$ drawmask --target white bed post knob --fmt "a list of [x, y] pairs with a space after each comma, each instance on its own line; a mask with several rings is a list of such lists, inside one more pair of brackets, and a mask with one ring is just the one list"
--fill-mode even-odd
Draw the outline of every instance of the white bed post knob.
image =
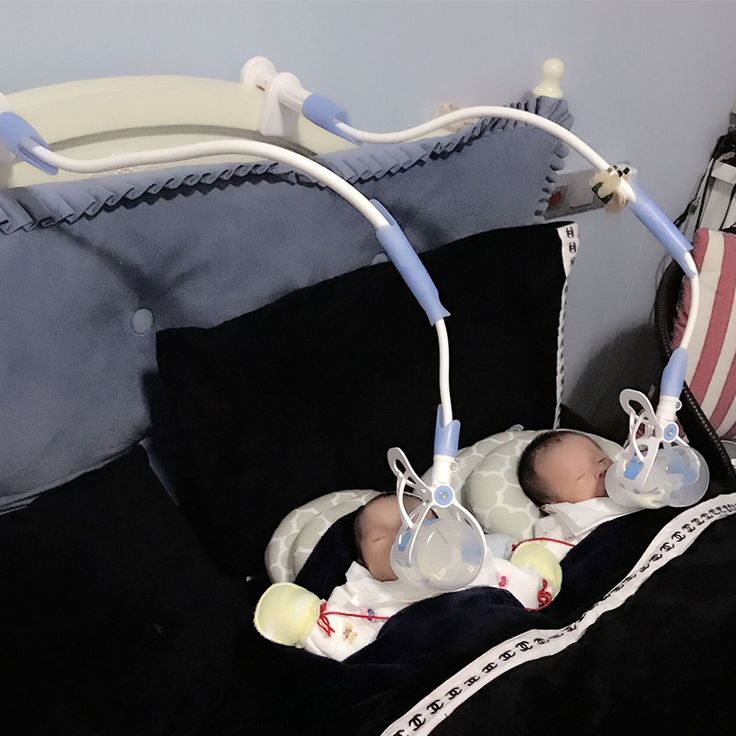
[[250, 86], [265, 90], [268, 85], [278, 72], [274, 64], [266, 57], [261, 56], [251, 57], [242, 67], [240, 74], [240, 83], [246, 86]]
[[261, 134], [268, 136], [274, 136], [294, 140], [298, 140], [297, 131], [299, 119], [304, 102], [311, 93], [302, 86], [298, 77], [290, 72], [280, 72], [269, 80], [263, 95], [259, 114], [258, 129]]
[[544, 60], [542, 67], [542, 77], [539, 83], [532, 91], [535, 96], [545, 96], [555, 98], [562, 98], [564, 94], [560, 86], [560, 80], [564, 73], [565, 67], [564, 62], [558, 58], [555, 57]]
[[6, 112], [10, 111], [10, 109], [6, 96], [2, 93], [0, 93], [0, 113]]

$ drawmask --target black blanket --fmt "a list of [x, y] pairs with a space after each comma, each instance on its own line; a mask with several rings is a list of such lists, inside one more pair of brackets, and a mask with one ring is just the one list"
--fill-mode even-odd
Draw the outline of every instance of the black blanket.
[[[729, 686], [733, 676], [731, 632], [736, 615], [734, 545], [733, 497], [718, 497], [706, 509], [645, 511], [604, 524], [565, 557], [563, 590], [552, 605], [537, 613], [525, 611], [508, 592], [485, 587], [447, 594], [410, 606], [386, 623], [376, 641], [342, 663], [265, 641], [254, 630], [251, 613], [266, 581], [229, 580], [212, 569], [193, 536], [148, 469], [145, 453], [138, 451], [45, 495], [24, 511], [0, 518], [0, 670], [0, 719], [2, 736], [234, 736], [238, 734], [358, 734], [362, 736], [424, 734], [530, 733], [540, 729], [588, 734], [623, 728], [692, 733], [730, 732]], [[351, 556], [348, 518], [324, 536], [299, 579], [325, 596], [340, 582]], [[606, 595], [626, 579], [653, 538], [670, 522], [674, 524], [653, 554], [660, 556], [612, 596]], [[615, 602], [616, 606], [581, 634], [594, 615]], [[622, 602], [615, 597], [638, 583], [640, 590]]]
[[[261, 643], [264, 689], [258, 704], [273, 733], [346, 733], [376, 736], [395, 722], [391, 735], [404, 736], [415, 733], [474, 734], [490, 728], [495, 733], [520, 734], [547, 730], [589, 734], [628, 728], [671, 726], [678, 732], [706, 733], [729, 717], [726, 690], [734, 672], [729, 634], [736, 619], [736, 597], [728, 592], [736, 581], [733, 537], [736, 527], [734, 498], [721, 498], [706, 508], [679, 514], [678, 510], [643, 511], [602, 525], [567, 555], [563, 563], [563, 590], [553, 604], [541, 612], [527, 612], [505, 591], [483, 587], [440, 596], [410, 606], [385, 624], [377, 640], [341, 664], [300, 651]], [[634, 578], [630, 574], [655, 535], [677, 516], [676, 527], [667, 537]], [[586, 629], [580, 616], [594, 617], [632, 584], [641, 588]], [[539, 657], [496, 677], [493, 671], [536, 649]], [[628, 577], [627, 583], [610, 597], [605, 595]], [[558, 654], [552, 650], [575, 636]], [[488, 651], [509, 640], [500, 651]]]

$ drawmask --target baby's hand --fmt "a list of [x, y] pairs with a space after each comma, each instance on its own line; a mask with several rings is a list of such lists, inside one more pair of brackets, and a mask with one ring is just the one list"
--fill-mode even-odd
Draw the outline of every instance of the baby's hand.
[[562, 580], [562, 571], [559, 562], [546, 546], [538, 542], [528, 542], [519, 545], [509, 561], [516, 566], [529, 568], [539, 575], [542, 579], [547, 581], [552, 598], [559, 592]]
[[321, 601], [318, 597], [305, 589], [292, 583], [274, 583], [266, 590], [258, 601], [254, 615], [254, 624], [259, 633], [272, 642], [289, 646], [303, 646], [311, 630], [319, 618]]

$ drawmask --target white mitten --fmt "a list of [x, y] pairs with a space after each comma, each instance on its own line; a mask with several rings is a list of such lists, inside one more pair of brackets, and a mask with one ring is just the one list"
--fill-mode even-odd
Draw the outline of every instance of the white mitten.
[[306, 639], [319, 617], [321, 601], [318, 597], [309, 591], [292, 583], [277, 583], [270, 586], [263, 594], [259, 600], [255, 610], [254, 623], [258, 632], [267, 639], [273, 642], [289, 646], [303, 646]]
[[514, 565], [531, 569], [547, 582], [551, 594], [553, 599], [560, 590], [562, 579], [562, 572], [560, 564], [551, 551], [540, 542], [528, 542], [519, 545], [509, 561]]

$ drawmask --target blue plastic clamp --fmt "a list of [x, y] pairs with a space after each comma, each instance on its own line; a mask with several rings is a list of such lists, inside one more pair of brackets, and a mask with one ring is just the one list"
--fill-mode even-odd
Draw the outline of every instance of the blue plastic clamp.
[[349, 135], [336, 126], [338, 122], [348, 123], [348, 116], [346, 111], [328, 98], [317, 94], [311, 94], [303, 101], [302, 113], [305, 117], [315, 124], [334, 134], [343, 138], [354, 144], [360, 145], [362, 142]]
[[7, 111], [0, 113], [0, 143], [18, 158], [51, 175], [58, 173], [58, 168], [50, 165], [35, 156], [23, 146], [23, 140], [30, 139], [47, 149], [50, 148], [46, 142], [23, 118], [12, 112]]
[[636, 201], [630, 203], [631, 210], [681, 267], [689, 279], [697, 273], [687, 264], [684, 258], [685, 254], [692, 250], [692, 245], [675, 226], [668, 217], [643, 190], [637, 182], [630, 182], [636, 196]]
[[672, 354], [663, 372], [661, 382], [660, 395], [679, 398], [683, 388], [688, 362], [687, 350], [679, 346]]
[[447, 424], [443, 424], [443, 417], [442, 406], [439, 405], [437, 411], [434, 441], [434, 454], [452, 457], [456, 457], [458, 449], [460, 426], [460, 420], [454, 420]]
[[429, 274], [400, 227], [391, 215], [376, 198], [369, 200], [381, 213], [390, 224], [376, 229], [376, 235], [383, 248], [397, 269], [433, 325], [450, 314], [440, 302], [437, 289]]

